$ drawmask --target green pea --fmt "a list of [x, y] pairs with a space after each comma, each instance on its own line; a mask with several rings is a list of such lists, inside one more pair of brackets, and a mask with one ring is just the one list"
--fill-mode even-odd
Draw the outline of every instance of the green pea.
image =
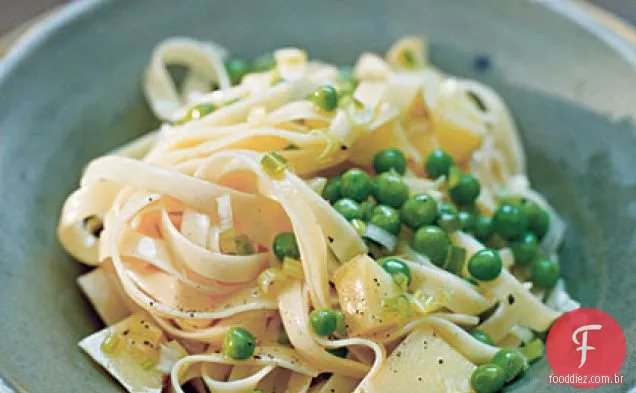
[[476, 393], [494, 393], [500, 391], [504, 386], [506, 373], [500, 366], [493, 364], [485, 364], [476, 368], [471, 375], [471, 384]]
[[542, 258], [538, 260], [532, 268], [531, 273], [531, 280], [534, 286], [541, 288], [548, 289], [553, 287], [556, 283], [560, 276], [560, 268], [559, 264], [549, 259]]
[[480, 193], [481, 188], [480, 183], [477, 178], [470, 174], [460, 176], [458, 184], [451, 188], [450, 187], [449, 194], [454, 202], [459, 205], [470, 205], [474, 204]]
[[412, 243], [412, 246], [414, 250], [427, 256], [431, 262], [437, 266], [442, 266], [446, 259], [450, 245], [450, 240], [447, 234], [440, 228], [436, 226], [425, 226], [420, 228], [415, 232]]
[[338, 94], [335, 88], [328, 85], [324, 85], [315, 90], [310, 96], [310, 100], [317, 106], [325, 111], [330, 112], [337, 108], [338, 104]]
[[480, 330], [476, 329], [471, 332], [471, 334], [474, 338], [483, 343], [488, 345], [495, 346], [495, 344], [491, 337], [484, 332]]
[[300, 259], [300, 254], [297, 243], [295, 235], [293, 232], [283, 232], [276, 235], [273, 242], [273, 249], [274, 253], [280, 261], [283, 261], [285, 257], [296, 259]]
[[391, 172], [386, 172], [379, 175], [376, 179], [374, 185], [374, 195], [377, 201], [382, 204], [395, 208], [400, 208], [408, 198], [409, 194], [409, 188], [398, 174]]
[[437, 220], [437, 225], [444, 229], [445, 231], [450, 232], [454, 232], [460, 230], [462, 226], [457, 209], [451, 204], [441, 204], [439, 212], [439, 216]]
[[341, 192], [340, 192], [342, 180], [342, 176], [336, 176], [329, 179], [322, 192], [323, 198], [327, 200], [332, 204], [341, 198]]
[[264, 392], [260, 389], [255, 389], [250, 393], [262, 393]]
[[276, 66], [276, 60], [272, 54], [265, 54], [255, 58], [252, 62], [251, 67], [254, 72], [263, 72], [268, 71], [272, 69]]
[[398, 277], [406, 277], [406, 286], [409, 286], [412, 278], [410, 269], [406, 263], [398, 258], [392, 257], [388, 257], [380, 260], [380, 266], [388, 273], [395, 278]]
[[503, 264], [500, 255], [496, 250], [485, 248], [474, 254], [470, 259], [468, 263], [468, 270], [471, 276], [476, 279], [482, 281], [489, 281], [493, 280], [499, 276], [501, 272]]
[[344, 198], [339, 200], [334, 204], [334, 208], [344, 217], [348, 220], [359, 219], [363, 219], [363, 212], [360, 205], [355, 201], [348, 198]]
[[369, 221], [371, 218], [373, 210], [377, 204], [373, 199], [368, 199], [360, 204], [361, 209], [363, 213], [363, 220]]
[[327, 349], [327, 353], [328, 352], [333, 355], [342, 358], [346, 358], [348, 354], [348, 350], [347, 347], [341, 347], [339, 348], [331, 349]]
[[509, 382], [515, 379], [519, 375], [525, 372], [529, 367], [528, 361], [525, 357], [518, 349], [506, 348], [498, 351], [491, 361], [492, 363], [497, 365], [504, 369], [506, 375], [505, 380]]
[[379, 227], [384, 230], [394, 235], [398, 234], [401, 228], [401, 222], [399, 214], [396, 210], [388, 206], [382, 205], [377, 205], [373, 209], [369, 223]]
[[357, 168], [350, 168], [342, 176], [342, 180], [340, 190], [342, 197], [349, 198], [359, 202], [366, 200], [372, 192], [374, 187], [374, 183], [373, 180], [369, 174], [362, 170]]
[[476, 238], [482, 242], [486, 242], [491, 236], [493, 232], [492, 224], [492, 220], [490, 217], [479, 215], [475, 221], [474, 230], [474, 234]]
[[229, 77], [232, 84], [235, 85], [239, 84], [244, 76], [249, 72], [249, 66], [247, 62], [243, 59], [239, 58], [229, 58], [225, 63], [225, 67], [227, 71]]
[[455, 161], [452, 156], [440, 149], [435, 149], [429, 153], [425, 162], [425, 169], [428, 176], [435, 179], [441, 176], [448, 176], [450, 168], [455, 165]]
[[509, 243], [509, 246], [513, 252], [515, 264], [521, 266], [528, 266], [531, 262], [535, 260], [538, 252], [538, 241], [536, 235], [532, 232], [527, 232], [522, 235], [520, 239]]
[[314, 310], [310, 313], [309, 318], [312, 327], [315, 333], [320, 336], [329, 336], [336, 330], [337, 326], [338, 318], [335, 311], [330, 309], [322, 309], [320, 310]]
[[225, 335], [223, 343], [223, 354], [230, 359], [239, 360], [244, 360], [250, 358], [254, 352], [256, 341], [253, 335], [247, 330], [241, 327], [231, 327]]
[[509, 240], [512, 239], [517, 238], [527, 231], [528, 227], [528, 221], [526, 213], [522, 208], [505, 202], [504, 204], [500, 205], [493, 216], [492, 223], [494, 231], [505, 239]]
[[427, 194], [416, 194], [408, 199], [403, 205], [400, 213], [403, 223], [414, 230], [420, 227], [433, 224], [437, 218], [438, 214], [438, 208], [436, 200]]
[[397, 149], [387, 149], [376, 153], [373, 159], [373, 166], [377, 174], [383, 173], [388, 171], [393, 170], [401, 175], [405, 174], [407, 163], [406, 158], [403, 152]]
[[467, 232], [471, 232], [474, 228], [475, 223], [474, 216], [471, 212], [467, 211], [461, 211], [458, 213], [458, 217], [461, 224], [461, 230]]
[[528, 218], [528, 222], [530, 230], [540, 239], [543, 238], [549, 229], [549, 217], [548, 213], [537, 204], [524, 198], [522, 206], [525, 211]]

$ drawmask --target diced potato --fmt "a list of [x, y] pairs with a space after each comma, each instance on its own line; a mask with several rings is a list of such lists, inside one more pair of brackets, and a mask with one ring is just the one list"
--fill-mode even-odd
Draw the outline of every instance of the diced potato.
[[438, 115], [434, 114], [433, 116], [435, 135], [440, 148], [453, 156], [457, 162], [462, 163], [467, 161], [471, 156], [472, 152], [479, 148], [482, 140], [482, 136], [471, 131], [447, 116], [444, 112]]
[[374, 155], [378, 152], [388, 148], [399, 148], [401, 145], [401, 141], [399, 137], [395, 132], [395, 128], [393, 122], [389, 122], [374, 130], [370, 133], [363, 135], [351, 149], [351, 161], [359, 165], [371, 165]]
[[80, 347], [92, 358], [105, 369], [130, 392], [141, 393], [161, 393], [163, 386], [163, 377], [176, 361], [187, 354], [186, 350], [175, 341], [168, 341], [159, 328], [151, 322], [151, 317], [144, 313], [138, 313], [112, 326], [102, 330], [86, 338], [79, 343]]
[[401, 291], [390, 275], [385, 271], [372, 259], [366, 255], [360, 255], [347, 263], [335, 272], [334, 280], [342, 310], [344, 314], [349, 334], [353, 336], [367, 336], [392, 326], [400, 320], [402, 316], [386, 308], [384, 302], [399, 295]]
[[400, 392], [425, 392], [429, 393], [472, 392], [470, 378], [475, 366], [451, 347], [432, 330], [428, 328], [423, 328], [414, 331], [394, 350], [376, 376], [366, 383], [361, 389], [365, 393]]

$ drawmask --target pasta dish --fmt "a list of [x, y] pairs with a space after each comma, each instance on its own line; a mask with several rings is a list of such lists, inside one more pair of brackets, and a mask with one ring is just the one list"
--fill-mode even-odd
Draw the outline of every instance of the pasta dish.
[[159, 129], [91, 162], [85, 169], [78, 189], [66, 199], [57, 231], [63, 247], [79, 261], [95, 268], [77, 281], [107, 327], [79, 342], [82, 349], [130, 392], [182, 391], [256, 393], [435, 392], [496, 392], [522, 375], [533, 361], [543, 356], [545, 335], [552, 323], [564, 312], [580, 307], [566, 293], [557, 254], [566, 226], [545, 199], [529, 185], [523, 148], [514, 121], [500, 96], [482, 83], [444, 74], [429, 63], [426, 40], [408, 36], [395, 43], [384, 56], [364, 52], [353, 67], [336, 66], [310, 57], [302, 49], [284, 48], [248, 61], [232, 56], [218, 44], [177, 37], [158, 44], [143, 75], [143, 88], [150, 107], [162, 124]]

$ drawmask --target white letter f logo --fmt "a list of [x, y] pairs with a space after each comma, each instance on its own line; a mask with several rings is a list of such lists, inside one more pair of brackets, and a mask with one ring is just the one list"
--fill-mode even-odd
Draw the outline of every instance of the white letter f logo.
[[[588, 350], [595, 350], [596, 348], [587, 345], [588, 331], [591, 330], [601, 330], [602, 325], [586, 325], [580, 327], [574, 331], [572, 335], [572, 339], [575, 344], [580, 345], [576, 350], [581, 352], [581, 362], [578, 368], [581, 368], [585, 364], [586, 360], [586, 355]], [[582, 332], [582, 339], [581, 343], [577, 338], [577, 335]]]

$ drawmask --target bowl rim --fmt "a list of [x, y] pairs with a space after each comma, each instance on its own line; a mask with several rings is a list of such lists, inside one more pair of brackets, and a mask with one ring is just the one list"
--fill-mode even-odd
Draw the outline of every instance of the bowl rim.
[[[575, 23], [610, 47], [636, 71], [636, 27], [618, 16], [591, 3], [568, 0], [555, 1], [551, 0], [534, 0], [534, 2]], [[50, 35], [68, 23], [82, 15], [92, 11], [110, 0], [76, 0], [62, 5], [55, 9], [49, 15], [26, 30], [9, 48], [4, 57], [0, 59], [0, 85], [8, 78], [14, 69], [18, 67], [23, 59], [27, 57], [29, 53], [38, 49]]]

